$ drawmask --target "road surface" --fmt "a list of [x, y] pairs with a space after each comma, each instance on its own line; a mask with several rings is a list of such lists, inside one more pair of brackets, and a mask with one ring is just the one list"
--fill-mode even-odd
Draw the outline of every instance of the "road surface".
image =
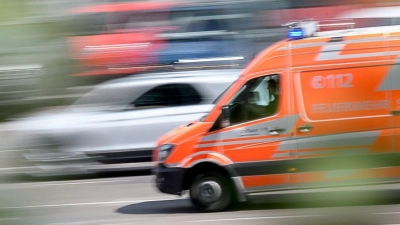
[[137, 224], [143, 225], [152, 224], [196, 225], [201, 224], [232, 225], [241, 224], [296, 225], [343, 225], [358, 224], [362, 225], [385, 224], [399, 224], [400, 216], [399, 196], [397, 192], [341, 193], [322, 193], [318, 195], [281, 195], [265, 197], [261, 197], [250, 203], [240, 204], [224, 212], [214, 213], [199, 213], [191, 205], [186, 195], [181, 197], [166, 195], [158, 192], [153, 185], [154, 176], [125, 176], [123, 177], [107, 177], [90, 179], [36, 182], [29, 182], [22, 180], [16, 180], [0, 184], [0, 224], [59, 225], [114, 225]]

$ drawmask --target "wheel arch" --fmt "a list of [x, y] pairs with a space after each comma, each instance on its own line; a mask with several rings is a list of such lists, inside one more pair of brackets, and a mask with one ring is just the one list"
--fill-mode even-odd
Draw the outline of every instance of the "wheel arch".
[[236, 199], [240, 201], [245, 201], [246, 199], [244, 195], [244, 190], [243, 185], [240, 178], [237, 174], [232, 165], [222, 165], [216, 161], [208, 160], [206, 161], [200, 161], [194, 164], [186, 170], [185, 174], [184, 174], [182, 190], [188, 190], [196, 175], [200, 174], [205, 171], [213, 172], [217, 172], [223, 175], [228, 177], [230, 181], [230, 184], [234, 190], [234, 194]]

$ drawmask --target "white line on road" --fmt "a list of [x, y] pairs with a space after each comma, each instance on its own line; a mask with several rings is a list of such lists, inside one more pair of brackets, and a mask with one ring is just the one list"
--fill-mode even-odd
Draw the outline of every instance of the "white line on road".
[[88, 184], [107, 183], [126, 182], [132, 182], [133, 185], [136, 181], [133, 179], [114, 179], [112, 180], [102, 180], [90, 181], [70, 182], [53, 182], [33, 183], [24, 183], [10, 184], [6, 184], [1, 186], [0, 189], [11, 189], [19, 188], [17, 189], [26, 188], [44, 187], [47, 186], [55, 186], [74, 185]]
[[131, 204], [135, 204], [144, 202], [163, 201], [175, 200], [177, 199], [166, 198], [164, 199], [147, 199], [143, 200], [127, 201], [114, 201], [98, 202], [94, 202], [76, 203], [56, 204], [36, 205], [19, 206], [11, 207], [4, 207], [0, 208], [1, 209], [17, 209], [36, 208], [46, 208], [57, 207], [76, 206], [94, 205], [98, 205], [117, 204], [126, 203]]
[[400, 214], [400, 212], [384, 212], [380, 213], [372, 213], [375, 214], [381, 214], [385, 215], [386, 213], [386, 215], [395, 214]]
[[103, 224], [106, 225], [132, 225], [132, 223], [113, 223], [111, 224]]
[[15, 218], [9, 217], [11, 218], [0, 218], [0, 221], [5, 220], [17, 220], [20, 218]]
[[124, 179], [118, 179], [116, 180], [109, 180], [91, 181], [74, 182], [56, 183], [52, 183], [36, 184], [32, 185], [35, 186], [52, 186], [65, 185], [69, 185], [86, 184], [104, 183], [127, 182], [128, 181], [134, 182], [132, 181], [134, 180]]
[[[134, 224], [134, 221], [137, 221], [137, 219], [114, 219], [110, 220], [89, 220], [85, 221], [71, 222], [51, 223], [47, 224], [50, 225], [77, 225], [90, 224], [94, 223], [96, 224], [100, 224], [102, 222], [110, 222], [114, 223], [119, 222], [123, 222], [132, 221]], [[130, 224], [132, 224], [131, 222]]]
[[14, 150], [0, 150], [0, 155], [1, 153], [12, 152], [21, 152], [24, 150], [16, 149]]
[[0, 171], [13, 170], [20, 170], [31, 169], [34, 167], [2, 167], [4, 168], [0, 168]]
[[190, 222], [217, 222], [228, 221], [245, 220], [255, 220], [270, 219], [274, 219], [291, 218], [309, 217], [314, 217], [321, 216], [323, 215], [301, 215], [297, 216], [280, 216], [262, 217], [251, 217], [235, 218], [231, 218], [215, 219], [203, 220], [199, 220], [187, 221]]

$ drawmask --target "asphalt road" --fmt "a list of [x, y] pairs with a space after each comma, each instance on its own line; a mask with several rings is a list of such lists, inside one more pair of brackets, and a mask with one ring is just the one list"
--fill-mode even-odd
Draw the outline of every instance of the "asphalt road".
[[[389, 225], [400, 224], [400, 191], [350, 192], [323, 192], [315, 194], [288, 194], [260, 196], [248, 203], [242, 203], [224, 212], [216, 213], [199, 213], [192, 206], [186, 195], [181, 197], [163, 194], [158, 192], [153, 183], [153, 178], [147, 170], [140, 173], [124, 172], [108, 173], [79, 179], [49, 180], [34, 181], [23, 179], [18, 176], [0, 176], [0, 225], [114, 225], [137, 224], [143, 225], [150, 224], [217, 224], [225, 225], [248, 224], [288, 225]], [[7, 151], [6, 145], [0, 145], [0, 175], [13, 175], [12, 159], [17, 152]], [[7, 138], [4, 134], [0, 134], [0, 143], [4, 144]], [[396, 187], [400, 190], [400, 184], [385, 185]]]
[[37, 182], [18, 181], [0, 184], [0, 224], [59, 225], [83, 225], [168, 224], [226, 224], [233, 225], [237, 224], [300, 225], [348, 225], [399, 224], [400, 218], [400, 212], [398, 192], [338, 193], [329, 192], [318, 195], [275, 195], [267, 197], [260, 197], [249, 203], [242, 203], [224, 212], [216, 213], [199, 213], [191, 205], [186, 196], [179, 197], [162, 194], [155, 189], [152, 176], [127, 176], [123, 177], [110, 177], [90, 179]]

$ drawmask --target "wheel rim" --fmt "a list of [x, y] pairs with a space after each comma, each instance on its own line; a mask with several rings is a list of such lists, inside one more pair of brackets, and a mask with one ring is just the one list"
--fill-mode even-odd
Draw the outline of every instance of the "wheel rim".
[[221, 198], [222, 194], [222, 188], [220, 184], [218, 182], [214, 181], [205, 181], [199, 184], [199, 198], [202, 202], [206, 203], [210, 203], [218, 201]]

